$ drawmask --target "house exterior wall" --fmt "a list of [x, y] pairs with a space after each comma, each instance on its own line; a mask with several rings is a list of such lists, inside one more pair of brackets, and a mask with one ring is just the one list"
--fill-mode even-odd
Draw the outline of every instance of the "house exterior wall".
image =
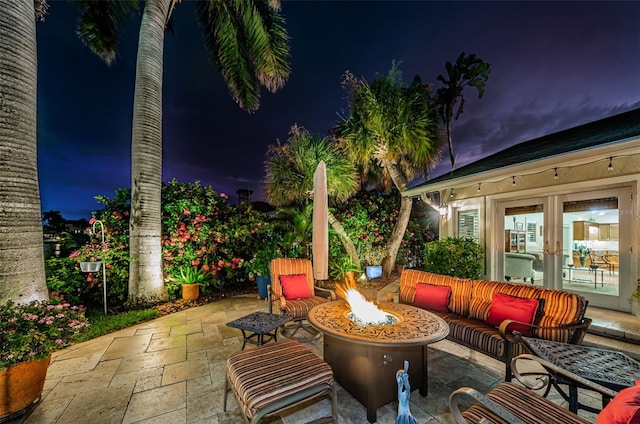
[[[640, 217], [640, 136], [632, 139], [521, 164], [505, 168], [440, 182], [407, 190], [403, 195], [414, 196], [426, 193], [439, 192], [442, 205], [446, 206], [446, 214], [440, 214], [440, 237], [457, 236], [457, 215], [461, 210], [477, 209], [479, 213], [479, 241], [486, 247], [485, 272], [484, 279], [497, 279], [503, 266], [504, 237], [494, 229], [504, 226], [499, 209], [501, 202], [521, 202], [525, 206], [530, 199], [542, 199], [545, 210], [562, 210], [562, 197], [583, 192], [613, 193], [623, 189], [631, 193], [631, 199], [621, 199], [619, 208], [624, 220], [624, 227], [620, 227], [627, 245], [619, 245], [620, 252], [630, 251], [630, 272], [620, 277], [621, 297], [634, 290], [640, 274]], [[561, 222], [544, 222], [545, 226], [558, 226]], [[545, 258], [545, 268], [553, 265]], [[555, 249], [555, 241], [551, 240], [553, 245], [544, 249]], [[628, 309], [624, 305], [616, 309], [624, 310]], [[552, 235], [553, 228], [546, 229]], [[610, 161], [613, 167], [609, 170]]]

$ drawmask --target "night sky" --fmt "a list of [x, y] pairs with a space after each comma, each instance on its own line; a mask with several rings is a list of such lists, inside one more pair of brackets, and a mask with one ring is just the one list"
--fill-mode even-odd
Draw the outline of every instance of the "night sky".
[[[184, 1], [174, 9], [174, 34], [165, 36], [163, 115], [164, 136], [163, 182], [175, 178], [187, 182], [198, 180], [237, 201], [236, 189], [254, 189], [253, 200], [263, 200], [264, 159], [268, 145], [287, 140], [289, 128], [295, 123], [322, 137], [347, 111], [346, 96], [339, 83], [346, 69], [370, 82], [388, 71], [393, 60], [400, 61], [405, 83], [409, 83], [415, 74], [438, 88], [437, 75], [445, 72], [444, 61], [454, 61], [460, 52], [473, 53], [493, 66], [484, 97], [479, 100], [474, 89], [464, 90], [468, 102], [461, 118], [452, 125], [458, 167], [513, 144], [640, 107], [640, 2], [487, 2], [283, 1], [283, 12], [291, 42], [292, 73], [286, 86], [274, 95], [263, 90], [260, 110], [251, 115], [239, 108], [232, 99], [221, 76], [209, 62], [192, 2]], [[115, 189], [130, 186], [130, 151], [132, 110], [139, 17], [133, 19], [122, 33], [118, 60], [109, 68], [74, 36], [78, 11], [67, 2], [52, 1], [47, 19], [37, 24], [39, 69], [38, 112], [39, 174], [43, 211], [59, 210], [66, 219], [89, 218], [90, 212], [101, 207], [94, 195], [113, 197]], [[446, 150], [432, 177], [451, 170]]]

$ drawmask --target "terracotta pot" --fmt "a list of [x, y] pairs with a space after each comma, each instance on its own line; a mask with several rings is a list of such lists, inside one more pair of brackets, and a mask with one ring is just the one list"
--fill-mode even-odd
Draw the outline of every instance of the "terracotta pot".
[[182, 297], [184, 300], [193, 301], [198, 299], [199, 295], [199, 285], [197, 284], [182, 284]]
[[47, 358], [37, 361], [31, 361], [19, 363], [4, 369], [0, 370], [0, 421], [4, 422], [3, 418], [13, 415], [18, 415], [26, 410], [30, 406], [38, 401], [42, 393], [51, 356], [50, 354]]

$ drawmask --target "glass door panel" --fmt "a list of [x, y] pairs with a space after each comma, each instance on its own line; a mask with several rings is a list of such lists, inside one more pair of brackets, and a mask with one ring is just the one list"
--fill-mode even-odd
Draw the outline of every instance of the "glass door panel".
[[611, 297], [617, 299], [620, 295], [619, 266], [620, 248], [619, 195], [578, 200], [565, 200], [562, 205], [563, 235], [563, 251], [564, 255], [562, 287], [567, 290], [578, 292], [582, 294], [601, 297], [597, 303], [611, 306], [607, 300], [602, 301], [602, 297]]
[[541, 204], [505, 205], [504, 212], [504, 243], [503, 276], [506, 281], [544, 286], [544, 254], [545, 250], [544, 231], [544, 206]]

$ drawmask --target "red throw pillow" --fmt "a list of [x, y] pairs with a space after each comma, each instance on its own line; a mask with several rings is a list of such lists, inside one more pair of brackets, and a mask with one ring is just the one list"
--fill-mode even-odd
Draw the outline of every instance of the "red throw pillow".
[[292, 275], [280, 275], [280, 281], [283, 289], [283, 293], [286, 300], [293, 300], [307, 298], [311, 297], [311, 291], [307, 281], [307, 278], [305, 274], [294, 274]]
[[636, 386], [624, 389], [617, 394], [598, 415], [596, 420], [596, 424], [636, 424], [640, 423], [640, 387], [636, 381]]
[[449, 312], [448, 305], [451, 292], [451, 287], [424, 283], [418, 283], [416, 286], [416, 290], [413, 305], [427, 310], [442, 312]]
[[[498, 326], [505, 320], [512, 320], [530, 324], [534, 323], [539, 303], [537, 299], [529, 299], [516, 297], [499, 293], [493, 293], [492, 302], [486, 322], [491, 325]], [[518, 331], [525, 336], [531, 336], [532, 332], [531, 327], [513, 323], [508, 328], [509, 331]]]

